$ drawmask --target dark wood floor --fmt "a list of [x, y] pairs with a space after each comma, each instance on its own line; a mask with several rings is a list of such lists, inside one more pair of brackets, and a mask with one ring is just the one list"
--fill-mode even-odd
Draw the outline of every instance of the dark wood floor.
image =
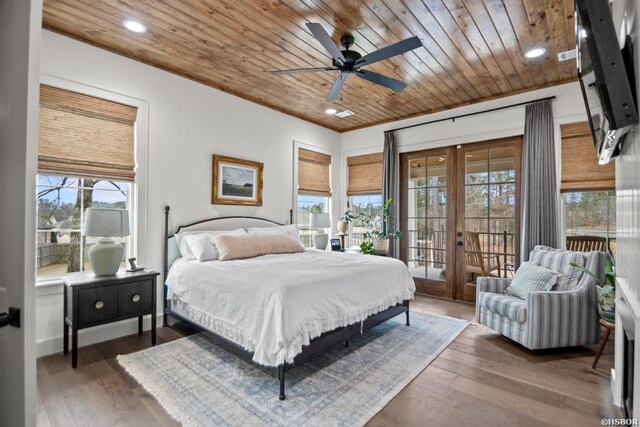
[[[571, 426], [600, 425], [600, 419], [619, 417], [620, 413], [612, 404], [609, 373], [613, 363], [613, 342], [608, 343], [596, 371], [590, 368], [596, 351], [595, 347], [535, 352], [528, 351], [482, 326], [471, 324], [452, 344], [370, 421], [370, 426], [409, 425], [486, 425], [497, 426], [552, 425]], [[150, 395], [117, 364], [116, 356], [137, 351], [151, 346], [148, 332], [141, 337], [135, 335], [80, 348], [78, 369], [72, 370], [69, 356], [58, 354], [38, 359], [38, 426], [170, 426], [177, 425]], [[474, 306], [455, 302], [419, 296], [413, 305], [415, 310], [441, 314], [474, 321]], [[158, 344], [180, 338], [187, 331], [162, 328], [158, 331]]]

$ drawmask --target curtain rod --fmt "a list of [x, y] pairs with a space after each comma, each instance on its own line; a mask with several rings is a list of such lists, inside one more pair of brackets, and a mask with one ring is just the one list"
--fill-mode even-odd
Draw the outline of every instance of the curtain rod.
[[549, 97], [541, 98], [533, 100], [509, 105], [471, 113], [440, 119], [430, 121], [416, 124], [393, 129], [385, 131], [383, 132], [386, 133], [393, 132], [436, 123], [451, 120], [454, 122], [457, 119], [477, 115], [520, 106], [535, 102], [547, 100], [554, 100], [557, 96], [551, 96]]

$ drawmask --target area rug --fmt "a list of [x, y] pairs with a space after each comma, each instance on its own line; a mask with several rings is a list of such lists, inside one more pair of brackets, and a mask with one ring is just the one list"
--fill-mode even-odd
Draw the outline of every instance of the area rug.
[[411, 326], [405, 326], [405, 316], [398, 316], [351, 340], [348, 348], [337, 344], [326, 353], [310, 359], [286, 372], [286, 401], [278, 401], [278, 380], [273, 369], [257, 366], [239, 352], [221, 340], [198, 334], [187, 337], [135, 353], [118, 357], [119, 362], [166, 410], [172, 417], [186, 426], [362, 426], [379, 411], [464, 330], [469, 322], [447, 317], [411, 312]]

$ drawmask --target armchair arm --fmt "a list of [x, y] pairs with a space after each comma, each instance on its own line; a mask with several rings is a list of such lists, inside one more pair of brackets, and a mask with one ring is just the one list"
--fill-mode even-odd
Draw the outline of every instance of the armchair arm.
[[510, 278], [484, 277], [478, 277], [476, 282], [477, 294], [479, 295], [480, 292], [503, 293], [510, 284], [512, 279]]
[[527, 295], [527, 317], [529, 344], [530, 349], [550, 348], [590, 344], [599, 342], [599, 331], [596, 290], [594, 286], [583, 285], [568, 291], [531, 292]]

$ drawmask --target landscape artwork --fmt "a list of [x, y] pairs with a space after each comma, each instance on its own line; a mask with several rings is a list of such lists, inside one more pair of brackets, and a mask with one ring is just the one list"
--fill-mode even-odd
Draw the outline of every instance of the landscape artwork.
[[262, 206], [262, 185], [263, 163], [256, 162], [234, 158], [214, 155], [213, 162], [212, 204], [225, 204], [258, 206]]

